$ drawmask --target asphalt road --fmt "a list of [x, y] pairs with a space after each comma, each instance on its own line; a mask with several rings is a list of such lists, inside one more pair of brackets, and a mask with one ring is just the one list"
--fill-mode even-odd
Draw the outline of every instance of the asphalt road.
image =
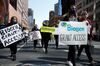
[[[34, 51], [33, 47], [34, 45], [32, 44], [34, 43], [29, 41], [27, 44], [22, 44], [24, 43], [19, 44], [18, 47], [17, 59], [16, 61], [12, 61], [10, 57], [9, 58], [10, 52], [9, 48], [1, 49], [0, 50], [0, 66], [68, 66], [67, 63], [67, 62], [68, 46], [62, 45], [60, 45], [58, 49], [55, 49], [55, 45], [54, 42], [51, 42], [49, 43], [48, 54], [46, 54], [44, 53], [44, 49], [42, 48], [40, 43], [38, 44], [36, 49]], [[93, 65], [92, 66], [100, 66], [100, 50], [98, 46], [100, 46], [100, 45], [98, 45], [95, 41], [94, 43], [96, 44], [94, 49], [92, 55], [96, 63]], [[81, 56], [81, 59], [80, 60], [76, 60], [76, 66], [91, 66], [89, 63], [87, 57], [85, 53], [83, 52]]]

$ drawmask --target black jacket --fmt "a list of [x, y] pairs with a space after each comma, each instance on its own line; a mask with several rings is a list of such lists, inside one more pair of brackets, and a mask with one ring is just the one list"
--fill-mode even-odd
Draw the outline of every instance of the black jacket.
[[[6, 28], [6, 25], [0, 25], [0, 29]], [[3, 44], [1, 43], [1, 39], [0, 41], [0, 49], [4, 48]]]

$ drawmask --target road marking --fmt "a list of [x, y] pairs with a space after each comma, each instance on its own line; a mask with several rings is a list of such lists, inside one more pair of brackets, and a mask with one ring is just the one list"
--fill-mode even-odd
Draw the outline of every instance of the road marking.
[[18, 52], [22, 47], [24, 47], [26, 43], [22, 45], [21, 44], [20, 48], [17, 49]]

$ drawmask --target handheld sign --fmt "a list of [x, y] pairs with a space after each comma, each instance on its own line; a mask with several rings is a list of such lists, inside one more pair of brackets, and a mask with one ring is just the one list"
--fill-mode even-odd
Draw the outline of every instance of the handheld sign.
[[0, 39], [4, 47], [8, 46], [9, 45], [22, 39], [23, 37], [24, 39], [24, 36], [20, 26], [18, 24], [14, 24], [16, 25], [13, 25], [3, 29], [0, 29]]
[[43, 26], [41, 28], [41, 32], [47, 32], [51, 33], [55, 32], [55, 27], [51, 27]]
[[60, 43], [58, 44], [74, 45], [86, 45], [87, 43], [87, 27], [85, 22], [81, 22], [69, 21], [61, 21], [58, 28], [59, 37], [59, 41]]
[[32, 34], [32, 40], [37, 40], [42, 39], [40, 31], [33, 31]]

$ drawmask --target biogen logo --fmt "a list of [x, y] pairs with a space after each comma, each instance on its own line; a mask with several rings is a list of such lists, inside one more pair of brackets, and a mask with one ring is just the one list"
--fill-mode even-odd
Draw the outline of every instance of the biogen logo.
[[67, 30], [70, 31], [77, 31], [75, 32], [85, 31], [84, 27], [72, 26], [71, 24], [65, 22], [61, 23], [62, 28], [63, 27], [67, 27]]

